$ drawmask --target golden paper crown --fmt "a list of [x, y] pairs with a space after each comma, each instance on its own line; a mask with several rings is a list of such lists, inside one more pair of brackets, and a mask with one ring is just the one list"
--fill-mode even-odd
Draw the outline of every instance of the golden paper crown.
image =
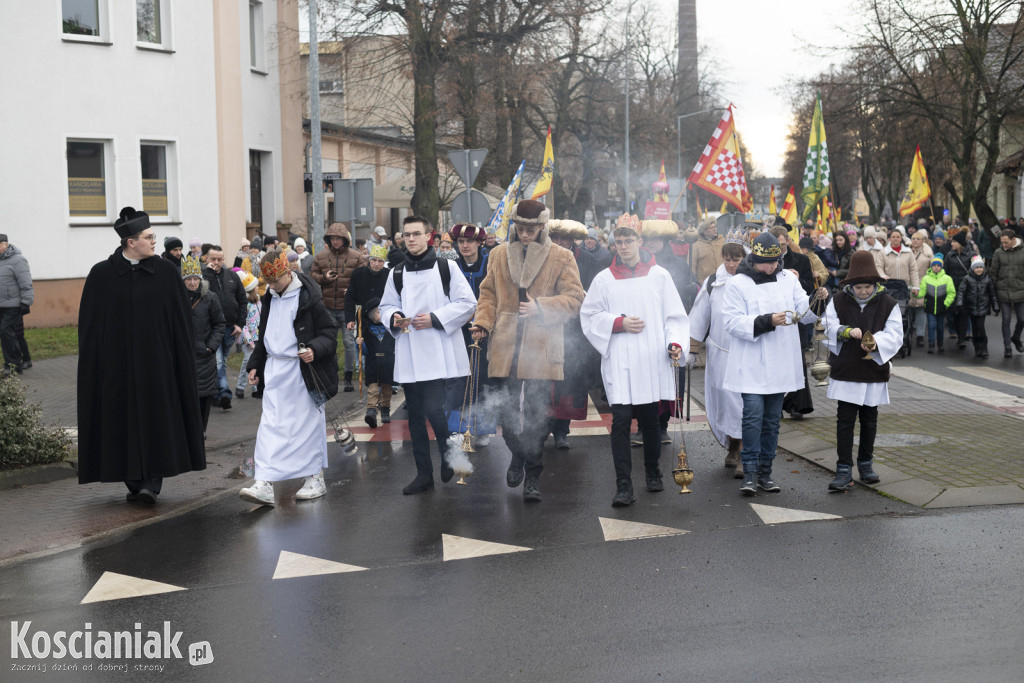
[[281, 251], [279, 256], [276, 260], [272, 260], [269, 256], [265, 256], [261, 262], [260, 267], [261, 276], [268, 282], [274, 281], [290, 271], [286, 252]]
[[389, 248], [384, 245], [372, 245], [369, 249], [369, 257], [383, 260], [387, 260]]
[[625, 213], [618, 218], [616, 228], [628, 228], [640, 235], [642, 235], [642, 222], [637, 215]]
[[193, 256], [190, 254], [186, 254], [181, 261], [181, 276], [183, 279], [189, 277], [201, 277], [201, 265], [198, 257]]

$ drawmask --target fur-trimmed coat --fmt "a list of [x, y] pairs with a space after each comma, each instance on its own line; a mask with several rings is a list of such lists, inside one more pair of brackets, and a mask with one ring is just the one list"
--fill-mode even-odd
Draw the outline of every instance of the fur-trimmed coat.
[[[481, 284], [475, 323], [489, 333], [488, 369], [490, 377], [547, 380], [563, 380], [563, 325], [568, 319], [577, 316], [585, 295], [573, 253], [551, 243], [546, 227], [525, 251], [514, 230], [510, 230], [510, 241], [494, 248], [489, 254], [487, 276]], [[536, 301], [540, 311], [539, 315], [519, 318], [520, 288]], [[514, 356], [518, 357], [516, 369], [511, 368]]]

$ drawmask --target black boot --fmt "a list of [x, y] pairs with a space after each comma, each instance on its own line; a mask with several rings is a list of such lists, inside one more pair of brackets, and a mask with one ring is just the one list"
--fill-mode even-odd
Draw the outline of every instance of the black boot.
[[924, 340], [923, 336], [917, 336], [916, 339], [916, 347], [919, 348], [923, 348], [924, 346]]
[[944, 348], [943, 341], [940, 339], [937, 343], [938, 351], [940, 354], [944, 353]]
[[989, 356], [987, 341], [983, 343], [982, 342], [979, 354], [981, 358], [988, 358]]
[[514, 488], [520, 485], [523, 481], [525, 475], [524, 464], [524, 460], [513, 455], [512, 460], [506, 474], [507, 487]]
[[523, 488], [523, 496], [524, 502], [541, 502], [542, 498], [539, 488], [539, 481], [537, 476], [527, 476]]
[[390, 411], [389, 407], [381, 407], [380, 410], [380, 418], [382, 424], [387, 424], [391, 422]]
[[354, 387], [352, 383], [352, 372], [344, 372], [344, 392], [354, 392]]
[[612, 502], [612, 507], [624, 507], [632, 504], [636, 500], [633, 489], [632, 482], [627, 479], [622, 479], [617, 482], [617, 490]]
[[934, 348], [935, 348], [933, 343], [929, 342], [927, 350], [928, 355], [929, 354], [934, 354]]
[[371, 429], [375, 429], [377, 426], [377, 410], [374, 408], [368, 408], [365, 415], [364, 420]]
[[431, 473], [418, 473], [415, 479], [402, 490], [403, 494], [408, 495], [417, 493], [428, 490], [433, 489], [434, 485], [433, 478]]

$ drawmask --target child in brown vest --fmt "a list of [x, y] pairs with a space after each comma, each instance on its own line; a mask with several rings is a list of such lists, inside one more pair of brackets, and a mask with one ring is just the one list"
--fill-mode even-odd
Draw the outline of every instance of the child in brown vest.
[[[860, 418], [860, 437], [857, 465], [861, 481], [867, 484], [877, 484], [881, 479], [873, 468], [873, 449], [877, 425], [878, 405], [889, 404], [888, 385], [891, 365], [889, 361], [901, 348], [903, 341], [902, 317], [896, 300], [887, 294], [870, 251], [858, 251], [851, 258], [849, 273], [827, 306], [825, 324], [829, 347], [830, 381], [826, 396], [837, 401], [837, 462], [835, 479], [827, 486], [830, 492], [844, 491], [852, 488], [853, 448], [854, 424]], [[873, 334], [875, 346], [863, 343], [866, 332]]]

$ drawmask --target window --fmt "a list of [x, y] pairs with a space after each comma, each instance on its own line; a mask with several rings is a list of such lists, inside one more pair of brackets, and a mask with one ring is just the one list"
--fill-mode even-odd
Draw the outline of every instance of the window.
[[68, 139], [66, 145], [68, 183], [69, 215], [73, 218], [108, 217], [108, 202], [107, 170], [110, 166], [110, 140], [92, 140]]
[[100, 43], [109, 44], [109, 0], [61, 0], [62, 14], [62, 38], [67, 41]]
[[342, 94], [343, 92], [342, 80], [319, 80], [319, 92], [322, 94]]
[[249, 21], [250, 65], [251, 69], [261, 72], [265, 70], [264, 48], [263, 37], [263, 3], [258, 0], [250, 0], [249, 5]]
[[168, 142], [141, 141], [140, 146], [140, 156], [143, 205], [143, 210], [152, 217], [172, 218], [174, 214], [175, 201], [173, 182], [176, 176], [175, 172], [174, 143]]
[[262, 187], [263, 183], [262, 176], [262, 156], [261, 152], [254, 150], [250, 150], [249, 154], [250, 166], [250, 223], [262, 228], [263, 218], [263, 214]]
[[161, 36], [161, 15], [160, 0], [136, 0], [137, 28], [137, 41], [147, 43], [158, 44], [162, 43]]

